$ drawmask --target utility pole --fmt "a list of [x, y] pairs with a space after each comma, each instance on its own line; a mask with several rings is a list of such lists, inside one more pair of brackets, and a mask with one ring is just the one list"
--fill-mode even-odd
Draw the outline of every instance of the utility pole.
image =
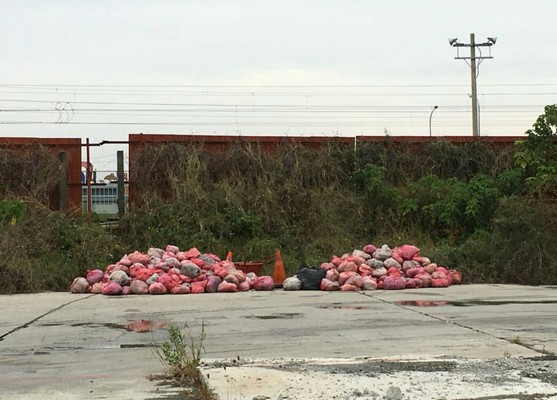
[[[488, 37], [487, 42], [481, 43], [475, 43], [475, 33], [470, 33], [470, 43], [459, 43], [457, 38], [449, 39], [449, 44], [453, 47], [457, 47], [457, 57], [454, 59], [463, 59], [471, 67], [472, 115], [472, 120], [473, 136], [478, 138], [479, 134], [478, 118], [477, 81], [476, 81], [479, 74], [479, 66], [484, 59], [492, 59], [491, 52], [491, 46], [495, 45], [497, 38], [495, 37]], [[470, 57], [460, 56], [459, 51], [459, 47], [470, 47]], [[484, 56], [481, 50], [482, 47], [488, 47], [489, 51], [489, 54]], [[476, 47], [479, 52], [479, 56], [476, 56]]]
[[471, 72], [471, 80], [472, 102], [472, 115], [473, 137], [479, 137], [479, 131], [477, 121], [478, 121], [477, 110], [477, 76], [476, 69], [477, 71], [476, 63], [476, 59], [475, 34], [471, 32], [470, 37], [470, 50], [471, 58], [470, 62]]

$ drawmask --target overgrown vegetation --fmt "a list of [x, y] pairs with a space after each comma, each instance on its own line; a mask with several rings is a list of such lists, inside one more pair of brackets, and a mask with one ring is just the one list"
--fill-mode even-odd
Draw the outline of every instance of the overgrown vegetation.
[[100, 226], [88, 223], [80, 216], [68, 216], [61, 212], [53, 212], [40, 203], [29, 201], [25, 202], [18, 200], [1, 200], [0, 205], [0, 293], [32, 292], [50, 290], [67, 290], [74, 277], [84, 274], [86, 270], [99, 267], [104, 268], [111, 259], [112, 239]]
[[6, 149], [0, 150], [0, 292], [66, 290], [72, 278], [91, 268], [104, 266], [128, 252], [171, 243], [186, 248], [193, 246], [222, 255], [231, 249], [236, 260], [265, 260], [280, 247], [288, 274], [294, 273], [301, 260], [313, 265], [368, 242], [396, 244], [413, 242], [438, 263], [462, 269], [468, 282], [500, 282], [542, 284], [557, 283], [557, 247], [552, 244], [557, 232], [556, 190], [557, 186], [557, 105], [547, 106], [523, 141], [503, 149], [490, 145], [485, 139], [457, 145], [441, 140], [424, 143], [393, 143], [389, 136], [382, 142], [359, 142], [355, 151], [353, 144], [329, 143], [315, 150], [286, 141], [273, 151], [238, 140], [228, 152], [216, 153], [192, 144], [163, 144], [150, 146], [140, 153], [132, 167], [139, 200], [121, 222], [119, 229], [109, 233], [94, 223], [90, 224], [78, 215], [66, 215], [48, 210], [48, 196], [57, 188], [59, 161], [40, 148], [28, 148], [48, 176], [10, 159]]
[[11, 198], [16, 197], [22, 199], [30, 199], [48, 205], [49, 197], [60, 180], [62, 170], [60, 162], [56, 156], [47, 150], [44, 146], [38, 145], [28, 145], [15, 150], [7, 146], [0, 146], [0, 198]]
[[202, 321], [200, 333], [196, 335], [192, 333], [192, 329], [186, 323], [182, 329], [176, 325], [171, 325], [168, 329], [169, 339], [163, 343], [157, 350], [158, 356], [165, 368], [165, 377], [172, 380], [181, 386], [187, 387], [191, 395], [200, 400], [211, 400], [216, 399], [215, 395], [200, 377], [198, 369], [200, 365], [202, 356], [205, 352], [204, 341], [206, 337], [205, 326], [205, 322]]

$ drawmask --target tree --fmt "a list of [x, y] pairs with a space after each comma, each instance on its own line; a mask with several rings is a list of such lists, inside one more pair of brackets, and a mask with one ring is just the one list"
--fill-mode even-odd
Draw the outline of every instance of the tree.
[[538, 196], [548, 196], [555, 199], [557, 192], [557, 104], [545, 106], [543, 114], [538, 117], [532, 128], [525, 132], [528, 136], [527, 140], [517, 142], [517, 151], [515, 155], [515, 160], [520, 167], [525, 171], [527, 177], [526, 181], [529, 190]]

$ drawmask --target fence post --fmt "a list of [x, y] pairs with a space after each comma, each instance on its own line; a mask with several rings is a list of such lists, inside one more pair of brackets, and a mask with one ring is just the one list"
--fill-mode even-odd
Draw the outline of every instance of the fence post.
[[60, 168], [61, 170], [59, 182], [59, 209], [64, 212], [67, 212], [68, 208], [68, 197], [67, 174], [67, 154], [64, 152], [59, 152], [58, 155], [60, 162]]
[[123, 151], [117, 151], [117, 191], [118, 199], [117, 197], [118, 213], [119, 217], [122, 217], [125, 213], [125, 196], [124, 173], [124, 156]]

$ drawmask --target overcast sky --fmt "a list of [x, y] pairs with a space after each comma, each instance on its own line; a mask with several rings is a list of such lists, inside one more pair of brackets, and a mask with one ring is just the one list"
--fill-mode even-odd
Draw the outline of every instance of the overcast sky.
[[[429, 135], [429, 116], [434, 105], [439, 106], [432, 117], [432, 135], [471, 135], [470, 67], [462, 60], [455, 60], [456, 50], [447, 44], [450, 37], [468, 44], [470, 33], [475, 32], [477, 42], [485, 42], [489, 36], [499, 38], [491, 50], [494, 58], [482, 61], [478, 81], [478, 97], [480, 104], [480, 130], [482, 135], [522, 135], [547, 104], [557, 104], [557, 0], [440, 1], [426, 0], [311, 1], [236, 1], [232, 0], [120, 1], [0, 0], [0, 136], [89, 137], [93, 140], [126, 140], [129, 133], [316, 135]], [[112, 162], [115, 149], [94, 150], [99, 168]]]

